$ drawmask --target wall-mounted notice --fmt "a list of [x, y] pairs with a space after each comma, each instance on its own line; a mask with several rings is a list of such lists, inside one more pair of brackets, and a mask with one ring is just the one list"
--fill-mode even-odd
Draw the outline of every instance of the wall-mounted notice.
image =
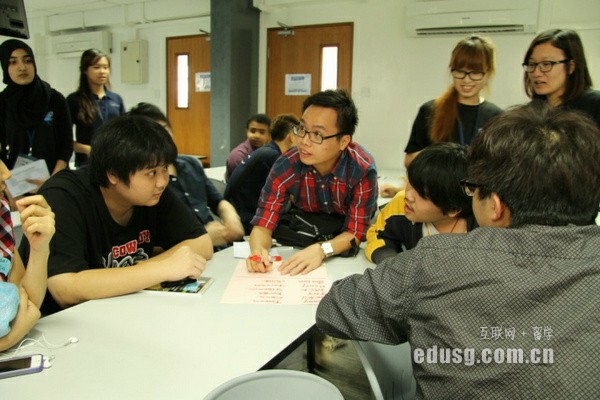
[[311, 85], [311, 74], [285, 74], [285, 95], [296, 96], [306, 96], [310, 95]]
[[196, 73], [195, 74], [195, 92], [210, 92], [211, 90], [211, 73], [209, 72], [198, 72]]

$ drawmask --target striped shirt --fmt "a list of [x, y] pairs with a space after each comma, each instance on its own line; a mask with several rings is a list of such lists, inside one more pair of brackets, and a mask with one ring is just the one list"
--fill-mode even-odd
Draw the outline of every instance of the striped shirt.
[[273, 166], [261, 193], [256, 214], [250, 223], [274, 231], [290, 199], [296, 207], [308, 212], [316, 212], [335, 213], [345, 215], [344, 231], [352, 234], [359, 240], [364, 241], [372, 216], [376, 209], [378, 192], [376, 167], [373, 158], [369, 152], [357, 143], [351, 142], [343, 152], [331, 172], [322, 177], [312, 166], [301, 163], [297, 148], [292, 148], [278, 159]]

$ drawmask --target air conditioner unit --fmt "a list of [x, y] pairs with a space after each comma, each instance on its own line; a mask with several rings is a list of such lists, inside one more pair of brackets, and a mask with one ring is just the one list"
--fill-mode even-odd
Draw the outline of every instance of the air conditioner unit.
[[107, 54], [112, 53], [112, 39], [110, 31], [92, 31], [90, 32], [86, 32], [62, 35], [53, 37], [53, 51], [58, 55], [62, 57], [80, 57], [85, 50], [93, 48], [101, 50]]
[[525, 33], [535, 32], [537, 28], [539, 4], [539, 0], [504, 0], [500, 1], [480, 0], [442, 0], [410, 3], [406, 5], [405, 24], [408, 36], [421, 36], [480, 33], [520, 32]]

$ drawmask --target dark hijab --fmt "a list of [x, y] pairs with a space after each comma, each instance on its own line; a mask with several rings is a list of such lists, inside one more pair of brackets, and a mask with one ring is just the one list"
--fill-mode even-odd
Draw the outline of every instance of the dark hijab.
[[[23, 128], [30, 129], [42, 122], [48, 111], [51, 92], [51, 86], [38, 77], [33, 50], [25, 43], [16, 39], [10, 39], [3, 42], [0, 46], [0, 62], [3, 73], [3, 81], [7, 86], [0, 94], [6, 110], [6, 129]], [[8, 70], [10, 56], [17, 49], [23, 49], [32, 57], [35, 76], [32, 82], [26, 85], [19, 85], [11, 80]]]

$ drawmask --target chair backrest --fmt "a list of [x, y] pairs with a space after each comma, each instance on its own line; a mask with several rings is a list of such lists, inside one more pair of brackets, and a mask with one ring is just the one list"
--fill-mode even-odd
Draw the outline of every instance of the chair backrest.
[[343, 400], [342, 394], [333, 384], [318, 376], [305, 372], [290, 370], [264, 370], [240, 376], [222, 384], [207, 395], [203, 400], [252, 400], [256, 399], [267, 400], [275, 399], [298, 400], [318, 399], [323, 400]]
[[409, 400], [414, 399], [416, 391], [416, 382], [412, 373], [412, 362], [411, 351], [409, 343], [404, 343], [400, 345], [388, 345], [372, 342], [366, 342], [352, 341], [363, 366], [372, 389], [375, 400]]

